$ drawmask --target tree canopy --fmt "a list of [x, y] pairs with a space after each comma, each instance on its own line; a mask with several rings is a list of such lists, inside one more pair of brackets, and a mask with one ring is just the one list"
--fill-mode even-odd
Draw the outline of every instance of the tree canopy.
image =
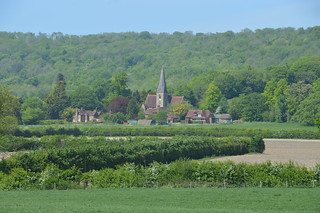
[[[319, 76], [317, 65], [308, 66], [308, 62], [314, 64], [318, 59], [307, 58], [302, 59], [293, 66], [290, 72], [282, 68], [304, 56], [320, 56], [319, 43], [319, 25], [305, 29], [301, 28], [258, 29], [254, 31], [246, 30], [236, 33], [231, 32], [219, 33], [194, 34], [190, 32], [161, 33], [156, 34], [145, 31], [140, 33], [131, 32], [119, 33], [107, 33], [81, 36], [71, 35], [65, 35], [61, 33], [44, 34], [0, 32], [0, 81], [2, 85], [15, 82], [13, 89], [16, 95], [23, 97], [37, 96], [42, 97], [50, 92], [53, 80], [59, 72], [63, 72], [66, 77], [69, 91], [73, 91], [80, 85], [90, 86], [96, 79], [101, 78], [107, 80], [111, 79], [114, 74], [122, 72], [126, 73], [128, 77], [128, 87], [133, 90], [152, 89], [158, 83], [159, 69], [163, 63], [167, 68], [166, 73], [168, 81], [168, 86], [176, 86], [196, 76], [206, 75], [211, 72], [216, 76], [226, 71], [255, 70], [278, 66], [282, 67], [277, 72], [280, 78], [289, 75], [289, 83], [305, 80], [305, 83], [312, 83], [312, 78]], [[248, 82], [249, 86], [236, 84], [234, 89], [224, 91], [218, 86], [223, 94], [229, 99], [241, 93], [248, 93], [253, 86]], [[301, 68], [306, 69], [305, 73], [295, 76]], [[243, 80], [235, 78], [238, 82]], [[255, 87], [254, 92], [258, 92]]]

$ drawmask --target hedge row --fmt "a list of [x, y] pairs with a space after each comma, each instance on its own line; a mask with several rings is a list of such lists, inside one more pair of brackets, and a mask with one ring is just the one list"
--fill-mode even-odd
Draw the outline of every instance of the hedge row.
[[77, 138], [68, 136], [64, 138], [63, 142], [56, 137], [45, 137], [36, 143], [40, 146], [50, 140], [49, 146], [52, 148], [36, 150], [29, 153], [24, 153], [12, 156], [7, 160], [0, 161], [0, 171], [8, 173], [13, 168], [19, 167], [31, 169], [35, 172], [43, 171], [48, 165], [55, 164], [64, 170], [69, 169], [74, 165], [84, 171], [88, 171], [93, 169], [98, 170], [104, 168], [114, 168], [118, 165], [128, 162], [134, 163], [137, 165], [148, 165], [154, 161], [168, 163], [181, 158], [186, 158], [197, 159], [209, 156], [234, 155], [244, 154], [250, 152], [263, 152], [265, 147], [262, 138], [234, 137], [219, 138], [207, 137], [190, 137], [182, 136], [164, 139], [154, 138], [130, 138], [120, 141], [113, 141], [107, 142], [104, 138], [104, 142], [101, 138], [96, 139], [96, 143], [92, 142], [94, 140], [85, 137]]
[[320, 139], [320, 131], [314, 131], [301, 129], [285, 130], [276, 130], [248, 128], [235, 128], [213, 127], [171, 127], [165, 126], [143, 127], [128, 127], [106, 126], [94, 126], [90, 127], [83, 127], [80, 129], [76, 127], [72, 128], [65, 128], [61, 127], [59, 128], [47, 127], [32, 129], [27, 129], [25, 130], [19, 129], [15, 132], [15, 136], [32, 137], [32, 136], [41, 137], [47, 135], [72, 135], [77, 136], [81, 135], [88, 136], [154, 136], [173, 136], [177, 135], [198, 136], [226, 137], [229, 136], [243, 136], [252, 137], [256, 135], [260, 135], [264, 138], [292, 138], [315, 139]]
[[62, 170], [56, 165], [48, 165], [42, 172], [34, 172], [20, 167], [12, 169], [8, 175], [0, 171], [0, 190], [31, 189], [52, 189], [56, 186], [57, 189], [62, 189], [79, 188], [79, 184], [87, 184], [93, 188], [98, 188], [121, 187], [125, 188], [132, 187], [219, 187], [316, 187], [320, 187], [320, 166], [319, 164], [309, 171], [304, 167], [297, 166], [292, 163], [280, 164], [268, 162], [260, 164], [245, 164], [247, 163], [236, 164], [232, 162], [203, 162], [179, 160], [168, 164], [153, 162], [147, 167], [131, 163], [127, 163], [116, 168], [106, 168], [98, 171], [94, 170], [84, 173], [78, 168], [74, 166], [66, 170]]

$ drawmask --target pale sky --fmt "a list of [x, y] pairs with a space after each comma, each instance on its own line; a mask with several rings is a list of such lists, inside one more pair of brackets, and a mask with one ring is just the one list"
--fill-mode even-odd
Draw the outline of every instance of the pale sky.
[[234, 32], [238, 32], [246, 28], [253, 30], [267, 28], [284, 28], [282, 27], [306, 28], [320, 25], [320, 0], [200, 0], [0, 0], [0, 31], [15, 32], [31, 32], [37, 34], [40, 32], [50, 34], [54, 32], [62, 32], [63, 34], [78, 35], [96, 34], [107, 32], [125, 32], [132, 31], [136, 32], [147, 31], [151, 33], [158, 33], [163, 32], [172, 33], [176, 31], [182, 32], [189, 31], [207, 33], [225, 32], [229, 30]]

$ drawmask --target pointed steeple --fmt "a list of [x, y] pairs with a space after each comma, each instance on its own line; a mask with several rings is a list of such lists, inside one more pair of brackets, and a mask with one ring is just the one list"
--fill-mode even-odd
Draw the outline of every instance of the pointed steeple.
[[162, 64], [160, 79], [157, 91], [157, 93], [167, 93], [166, 83], [165, 79], [165, 75], [163, 66]]

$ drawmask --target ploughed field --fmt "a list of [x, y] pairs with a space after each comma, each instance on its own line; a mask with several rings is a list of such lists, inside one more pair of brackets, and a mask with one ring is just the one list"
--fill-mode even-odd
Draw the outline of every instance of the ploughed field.
[[305, 166], [310, 168], [316, 165], [317, 163], [320, 164], [320, 140], [313, 140], [291, 139], [264, 139], [265, 145], [265, 151], [261, 154], [252, 154], [232, 156], [225, 157], [213, 159], [213, 161], [226, 161], [230, 160], [236, 163], [242, 162], [253, 163], [261, 163], [265, 162], [269, 160], [276, 162], [287, 163], [285, 162], [293, 161], [301, 166]]

